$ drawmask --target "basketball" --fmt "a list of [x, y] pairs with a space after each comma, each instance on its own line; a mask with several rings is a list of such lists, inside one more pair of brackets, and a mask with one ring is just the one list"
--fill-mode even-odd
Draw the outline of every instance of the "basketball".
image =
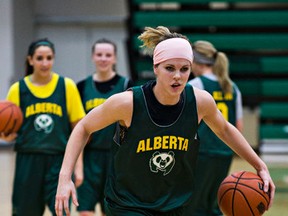
[[23, 115], [21, 110], [18, 106], [11, 102], [4, 100], [5, 101], [0, 101], [0, 132], [4, 132], [6, 135], [10, 133], [17, 132], [20, 128], [22, 124], [23, 120]]
[[223, 180], [218, 190], [217, 199], [218, 197], [218, 203], [221, 210], [225, 216], [259, 216], [264, 214], [268, 207], [270, 199], [268, 194], [264, 192], [264, 184], [261, 178], [256, 174], [251, 172], [245, 171], [239, 171], [241, 172], [236, 172], [230, 175]]

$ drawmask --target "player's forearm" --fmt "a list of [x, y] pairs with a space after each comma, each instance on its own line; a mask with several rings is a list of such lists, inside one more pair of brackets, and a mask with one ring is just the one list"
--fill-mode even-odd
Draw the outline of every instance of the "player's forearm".
[[72, 132], [67, 145], [63, 162], [62, 167], [60, 173], [60, 177], [67, 178], [71, 178], [76, 162], [85, 145], [89, 135], [81, 124], [77, 124], [73, 131]]
[[266, 165], [265, 164], [258, 156], [251, 146], [240, 132], [234, 127], [230, 124], [225, 130], [225, 131], [222, 138], [225, 143], [229, 143], [230, 148], [242, 158], [245, 160], [258, 171], [260, 170], [267, 169]]

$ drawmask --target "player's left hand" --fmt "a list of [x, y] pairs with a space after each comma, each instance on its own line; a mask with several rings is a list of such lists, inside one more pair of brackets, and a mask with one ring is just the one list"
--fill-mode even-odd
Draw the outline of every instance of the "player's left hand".
[[268, 169], [266, 170], [262, 170], [258, 171], [258, 174], [262, 179], [264, 183], [264, 192], [269, 193], [270, 199], [270, 200], [269, 204], [268, 209], [272, 206], [274, 199], [274, 198], [276, 187], [269, 173]]
[[76, 194], [76, 190], [73, 182], [70, 177], [69, 179], [60, 176], [59, 179], [57, 191], [56, 196], [55, 207], [55, 211], [57, 216], [63, 216], [63, 210], [66, 214], [66, 216], [70, 216], [71, 214], [70, 215], [69, 201], [71, 195], [72, 197], [72, 201], [76, 207], [77, 206], [79, 205], [78, 202]]

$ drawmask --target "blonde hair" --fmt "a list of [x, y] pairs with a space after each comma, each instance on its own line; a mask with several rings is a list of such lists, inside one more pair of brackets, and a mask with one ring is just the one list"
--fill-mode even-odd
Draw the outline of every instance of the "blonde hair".
[[211, 43], [207, 41], [202, 41], [200, 40], [193, 43], [193, 50], [195, 50], [204, 56], [208, 58], [212, 58], [216, 60], [215, 61], [213, 65], [212, 64], [213, 72], [217, 77], [222, 90], [226, 93], [228, 92], [231, 93], [233, 92], [233, 85], [231, 80], [229, 76], [229, 61], [225, 53], [217, 51], [217, 49]]
[[155, 48], [158, 43], [167, 39], [174, 38], [182, 38], [187, 40], [188, 41], [189, 41], [187, 37], [181, 34], [174, 32], [170, 32], [170, 31], [167, 27], [161, 26], [159, 26], [155, 28], [149, 27], [145, 27], [144, 32], [137, 38], [143, 42], [143, 45], [140, 46], [146, 50], [143, 51], [147, 54], [152, 55]]

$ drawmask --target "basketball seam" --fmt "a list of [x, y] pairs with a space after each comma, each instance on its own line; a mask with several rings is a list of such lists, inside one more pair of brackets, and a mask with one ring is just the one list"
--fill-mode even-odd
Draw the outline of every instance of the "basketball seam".
[[[251, 180], [263, 180], [259, 177], [244, 177], [245, 173], [249, 173], [250, 172], [243, 171], [235, 175], [231, 174], [230, 176], [235, 179], [233, 182], [233, 178], [229, 181], [222, 182], [221, 185], [231, 185], [232, 188], [226, 189], [223, 194], [222, 193], [219, 200], [219, 204], [220, 206], [226, 194], [232, 191], [232, 195], [230, 203], [231, 204], [232, 216], [235, 216], [235, 210], [234, 208], [236, 204], [235, 202], [236, 192], [240, 194], [239, 195], [243, 197], [246, 203], [246, 204], [249, 208], [252, 215], [252, 216], [256, 216], [252, 206], [246, 196], [244, 192], [239, 188], [237, 187], [240, 186], [252, 190], [251, 192], [254, 191], [264, 199], [263, 202], [266, 202], [266, 207], [269, 203], [269, 199], [270, 197], [268, 193], [268, 198], [264, 194], [262, 194], [266, 192], [261, 193], [261, 188], [258, 190], [252, 186], [251, 186], [246, 182], [242, 182], [240, 181]], [[257, 182], [258, 184], [261, 182]]]
[[234, 216], [234, 201], [236, 189], [239, 181], [241, 177], [245, 172], [246, 171], [242, 172], [242, 173], [238, 178], [235, 185], [233, 192], [232, 201], [232, 215]]
[[[236, 189], [239, 193], [240, 191], [240, 195], [241, 193], [244, 199], [245, 199], [246, 203], [248, 206], [250, 210], [253, 215], [254, 216], [255, 216], [254, 212], [248, 200], [245, 195], [241, 190], [237, 189]], [[233, 209], [234, 211], [234, 208]]]
[[267, 203], [268, 204], [269, 204], [269, 200], [267, 200], [265, 196], [257, 190], [254, 188], [248, 185], [243, 183], [239, 183], [239, 185], [241, 185], [251, 189], [256, 192], [264, 198]]
[[[11, 131], [13, 131], [14, 130], [16, 125], [17, 119], [14, 119], [12, 127], [10, 130]], [[14, 113], [14, 107], [12, 110], [12, 116]]]
[[[6, 123], [3, 129], [4, 132], [7, 128], [12, 118], [13, 114], [13, 110], [12, 108], [12, 112], [11, 112], [7, 122]], [[12, 131], [8, 129], [7, 133], [9, 134], [10, 131]], [[6, 108], [9, 108], [11, 106], [13, 105], [11, 105]]]
[[7, 109], [12, 106], [14, 105], [12, 104], [9, 105], [0, 110], [0, 115], [1, 113], [1, 112], [5, 111]]

